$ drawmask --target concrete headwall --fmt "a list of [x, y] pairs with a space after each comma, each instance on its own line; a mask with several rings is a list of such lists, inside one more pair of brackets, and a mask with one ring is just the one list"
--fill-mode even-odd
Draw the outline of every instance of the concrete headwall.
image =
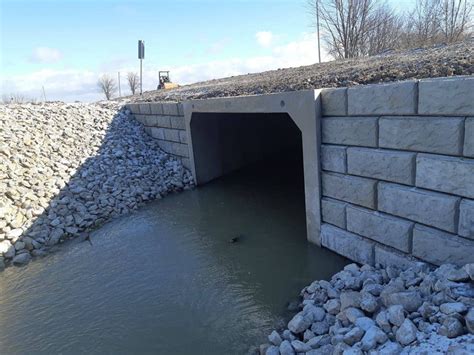
[[474, 116], [474, 77], [436, 79], [323, 90], [322, 95], [322, 216], [321, 239], [322, 245], [359, 262], [388, 264], [408, 264], [412, 256], [434, 264], [452, 262], [460, 265], [474, 261]]
[[127, 107], [138, 121], [143, 124], [147, 133], [157, 140], [161, 149], [181, 159], [184, 166], [190, 169], [189, 152], [185, 127], [183, 108], [181, 103], [173, 102], [162, 103], [154, 102], [152, 103], [128, 104]]
[[[420, 80], [332, 89], [315, 90], [314, 95], [303, 96], [298, 104], [295, 96], [281, 101], [282, 105], [293, 105], [294, 116], [312, 117], [313, 113], [303, 111], [305, 99], [315, 103], [313, 127], [320, 127], [321, 139], [321, 159], [304, 157], [307, 214], [312, 217], [308, 224], [308, 239], [358, 262], [405, 265], [421, 260], [438, 265], [449, 262], [461, 265], [474, 262], [474, 76]], [[129, 105], [137, 120], [143, 123], [149, 134], [158, 139], [164, 150], [181, 158], [187, 168], [191, 163], [187, 143], [186, 126], [181, 103], [147, 103]], [[199, 101], [203, 112], [279, 112], [275, 110], [264, 111], [265, 94], [261, 99], [257, 96]], [[319, 141], [317, 129], [306, 129], [301, 125], [303, 140], [316, 147]], [[226, 131], [225, 138], [237, 145], [231, 138], [246, 139], [236, 127]], [[268, 102], [278, 101], [267, 94]], [[219, 150], [217, 146], [209, 145], [208, 149]], [[274, 123], [267, 121], [269, 131]]]

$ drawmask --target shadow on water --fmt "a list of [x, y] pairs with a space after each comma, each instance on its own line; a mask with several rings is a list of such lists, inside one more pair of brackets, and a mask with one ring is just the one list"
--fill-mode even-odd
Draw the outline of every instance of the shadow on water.
[[[251, 346], [264, 342], [267, 334], [288, 319], [287, 302], [294, 299], [303, 286], [315, 279], [328, 278], [345, 264], [346, 260], [326, 250], [320, 249], [306, 242], [304, 196], [301, 163], [290, 156], [244, 169], [199, 188], [152, 202], [128, 215], [112, 221], [92, 233], [93, 246], [82, 242], [69, 243], [52, 255], [21, 268], [9, 268], [0, 277], [0, 353], [124, 353], [201, 354], [246, 353]], [[228, 243], [234, 236], [239, 236], [237, 243]]]

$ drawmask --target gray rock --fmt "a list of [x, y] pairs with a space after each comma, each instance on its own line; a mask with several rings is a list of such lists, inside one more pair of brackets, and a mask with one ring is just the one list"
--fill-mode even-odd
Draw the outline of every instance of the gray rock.
[[405, 319], [404, 308], [400, 305], [394, 305], [389, 307], [387, 311], [388, 313], [388, 319], [390, 323], [397, 326], [401, 326]]
[[13, 259], [13, 264], [17, 266], [22, 266], [28, 264], [31, 259], [31, 257], [29, 253], [23, 253], [16, 255]]
[[379, 307], [379, 303], [377, 298], [372, 295], [373, 294], [363, 292], [361, 295], [360, 308], [365, 311], [369, 313], [373, 313], [377, 311]]
[[323, 308], [330, 314], [335, 315], [339, 313], [341, 306], [341, 304], [339, 300], [335, 299], [330, 299], [324, 304]]
[[370, 318], [366, 317], [361, 317], [356, 320], [355, 325], [359, 327], [365, 331], [367, 331], [372, 327], [376, 326], [374, 321]]
[[312, 323], [311, 330], [315, 335], [322, 335], [327, 333], [329, 329], [329, 325], [327, 321], [323, 320], [324, 321]]
[[285, 340], [280, 344], [279, 348], [280, 352], [281, 355], [294, 355], [295, 353], [295, 352], [290, 342], [286, 340]]
[[359, 292], [353, 291], [343, 291], [340, 296], [341, 308], [341, 310], [345, 310], [346, 308], [351, 307], [359, 308], [360, 306], [361, 296]]
[[396, 340], [403, 346], [405, 346], [409, 344], [414, 341], [417, 337], [417, 329], [416, 327], [411, 320], [407, 319], [405, 319], [401, 326], [400, 326], [396, 332]]
[[303, 314], [313, 322], [317, 322], [322, 321], [325, 317], [326, 314], [324, 309], [321, 307], [315, 306], [311, 304], [307, 304], [303, 309]]
[[398, 292], [387, 295], [383, 300], [386, 307], [393, 305], [402, 305], [405, 310], [409, 312], [413, 312], [418, 310], [418, 308], [422, 305], [423, 301], [421, 294], [417, 291], [405, 291], [401, 292]]
[[457, 282], [464, 282], [469, 280], [470, 278], [469, 274], [467, 272], [464, 268], [461, 268], [457, 269], [457, 268], [448, 272], [447, 276], [446, 274], [447, 280]]
[[274, 345], [277, 346], [279, 346], [281, 344], [282, 340], [279, 334], [274, 330], [268, 337], [269, 342]]
[[420, 308], [419, 307], [418, 312], [424, 319], [428, 319], [439, 311], [439, 307], [433, 305], [427, 302], [424, 302]]
[[382, 344], [386, 342], [387, 341], [387, 337], [386, 335], [381, 329], [374, 325], [367, 330], [361, 341], [361, 349], [365, 351], [368, 351], [375, 348], [378, 344]]
[[469, 263], [471, 264], [466, 264], [464, 267], [464, 269], [469, 276], [471, 280], [474, 280], [474, 263]]
[[468, 330], [471, 334], [474, 334], [474, 308], [470, 308], [470, 309], [467, 314], [466, 313], [465, 320], [466, 326]]
[[377, 314], [376, 318], [376, 322], [378, 326], [386, 332], [389, 332], [391, 328], [391, 326], [388, 317], [388, 312], [385, 310], [383, 310]]
[[303, 336], [303, 340], [306, 342], [311, 339], [315, 337], [315, 335], [311, 330], [307, 329], [304, 333]]
[[347, 349], [343, 351], [343, 355], [361, 355], [363, 354], [362, 350], [356, 347], [352, 347], [352, 348]]
[[307, 343], [312, 349], [316, 349], [329, 344], [331, 343], [331, 336], [327, 334], [325, 335], [317, 336], [313, 338], [310, 339]]
[[365, 317], [365, 314], [360, 309], [352, 307], [348, 307], [344, 312], [346, 317], [350, 322], [354, 324], [358, 318]]
[[279, 347], [273, 346], [271, 346], [267, 348], [265, 354], [268, 355], [280, 355], [280, 352]]
[[306, 316], [301, 312], [297, 314], [296, 314], [288, 324], [288, 329], [292, 332], [296, 334], [303, 332], [312, 324], [312, 320], [310, 317]]
[[448, 315], [455, 313], [464, 314], [467, 310], [467, 308], [463, 303], [459, 302], [454, 302], [450, 303], [446, 303], [441, 305], [440, 307], [440, 311]]
[[347, 344], [351, 346], [360, 341], [362, 338], [365, 332], [361, 328], [357, 327], [355, 327], [352, 329], [343, 336], [343, 341]]
[[378, 349], [379, 355], [398, 355], [400, 354], [402, 350], [401, 346], [397, 343], [396, 342], [388, 341], [382, 346]]
[[292, 346], [297, 353], [301, 353], [309, 351], [312, 349], [309, 345], [299, 340], [295, 340], [291, 342], [291, 344]]
[[441, 327], [439, 329], [438, 333], [449, 338], [454, 338], [460, 336], [464, 334], [464, 331], [463, 326], [459, 320], [454, 317], [447, 317], [443, 322]]

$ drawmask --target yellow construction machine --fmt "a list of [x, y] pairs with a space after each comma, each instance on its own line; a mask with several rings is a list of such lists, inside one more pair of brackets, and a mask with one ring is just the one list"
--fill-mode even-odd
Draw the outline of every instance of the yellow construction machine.
[[169, 74], [169, 71], [159, 71], [159, 84], [157, 88], [157, 90], [165, 89], [166, 90], [176, 88], [180, 85], [171, 82]]

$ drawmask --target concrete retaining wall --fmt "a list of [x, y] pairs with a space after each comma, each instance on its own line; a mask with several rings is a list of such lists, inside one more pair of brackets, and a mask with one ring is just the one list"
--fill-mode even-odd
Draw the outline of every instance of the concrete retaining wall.
[[188, 139], [185, 127], [183, 108], [181, 103], [172, 102], [161, 103], [157, 102], [150, 103], [128, 104], [127, 107], [138, 121], [144, 125], [146, 132], [154, 138], [158, 140], [159, 145], [164, 151], [173, 155], [181, 159], [184, 166], [190, 169], [189, 151], [187, 141]]
[[390, 264], [406, 264], [419, 259], [438, 265], [449, 261], [460, 265], [474, 261], [474, 77], [457, 77], [322, 90], [322, 97], [322, 211], [322, 245], [359, 262]]
[[[307, 212], [308, 239], [358, 262], [407, 265], [419, 260], [439, 265], [448, 261], [460, 265], [474, 261], [474, 76], [426, 80], [319, 90], [298, 100], [287, 92], [284, 100], [276, 96], [266, 95], [185, 102], [188, 119], [200, 104], [203, 108], [199, 112], [279, 112], [290, 104], [294, 116], [314, 117], [312, 128], [300, 125], [304, 141], [316, 144], [314, 151], [321, 150], [321, 159], [304, 156]], [[180, 103], [148, 103], [128, 105], [137, 119], [144, 124], [148, 133], [157, 139], [164, 150], [181, 158], [186, 167], [190, 167], [189, 153], [183, 109]], [[321, 122], [321, 147], [317, 147], [318, 135], [319, 117]], [[276, 104], [266, 111], [263, 106], [266, 101]], [[301, 110], [306, 106], [313, 107], [312, 112]], [[305, 104], [305, 100], [312, 100], [313, 106]], [[227, 138], [239, 130], [226, 133]], [[312, 149], [307, 142], [306, 151]]]

